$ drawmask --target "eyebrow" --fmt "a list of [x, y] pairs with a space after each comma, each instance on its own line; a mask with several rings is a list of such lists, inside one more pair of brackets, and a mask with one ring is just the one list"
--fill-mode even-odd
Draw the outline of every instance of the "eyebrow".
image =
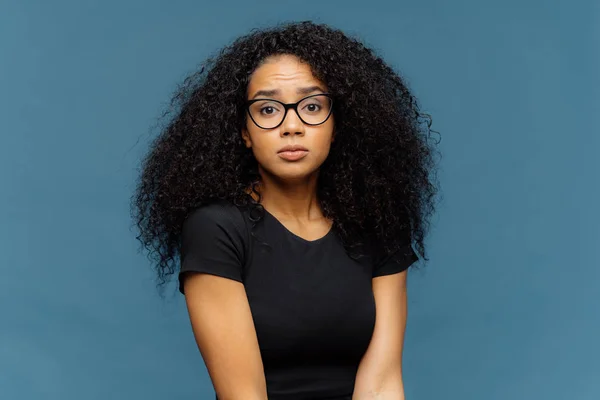
[[[307, 95], [314, 92], [319, 91], [325, 93], [325, 91], [320, 87], [315, 85], [315, 86], [306, 87], [298, 88], [296, 91], [297, 94]], [[274, 89], [270, 90], [260, 90], [255, 93], [252, 99], [256, 98], [260, 96], [271, 97], [276, 96], [282, 92], [278, 89]]]

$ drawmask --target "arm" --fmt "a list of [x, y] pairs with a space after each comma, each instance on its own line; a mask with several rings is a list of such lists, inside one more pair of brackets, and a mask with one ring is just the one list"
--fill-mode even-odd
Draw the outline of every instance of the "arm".
[[405, 400], [402, 376], [402, 354], [407, 312], [406, 278], [407, 270], [402, 272], [383, 276], [374, 277], [372, 281], [376, 307], [376, 322], [372, 338], [368, 348], [359, 365], [352, 400]]
[[267, 393], [263, 365], [250, 307], [243, 283], [243, 267], [246, 257], [246, 235], [240, 213], [232, 206], [213, 205], [200, 208], [191, 214], [185, 221], [182, 231], [180, 290], [184, 293], [194, 336], [219, 400], [267, 400]]
[[253, 320], [243, 284], [230, 279], [203, 273], [195, 273], [187, 276], [184, 283], [185, 296], [193, 332], [219, 400], [267, 400], [267, 395], [265, 377]]

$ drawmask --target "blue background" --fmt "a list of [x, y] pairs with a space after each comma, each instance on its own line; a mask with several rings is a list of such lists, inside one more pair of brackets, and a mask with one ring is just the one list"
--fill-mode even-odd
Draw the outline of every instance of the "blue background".
[[404, 359], [407, 399], [600, 399], [600, 198], [598, 162], [600, 98], [600, 2], [586, 1], [367, 1], [225, 1], [221, 2], [136, 0], [22, 1], [0, 1], [0, 399], [207, 399], [214, 394], [191, 333], [182, 297], [170, 286], [165, 299], [158, 297], [149, 263], [139, 249], [128, 213], [139, 160], [155, 132], [152, 128], [178, 83], [207, 56], [249, 29], [289, 20], [311, 19], [329, 23], [363, 39], [402, 72], [441, 134], [443, 199], [429, 238], [432, 263], [410, 276], [410, 313]]

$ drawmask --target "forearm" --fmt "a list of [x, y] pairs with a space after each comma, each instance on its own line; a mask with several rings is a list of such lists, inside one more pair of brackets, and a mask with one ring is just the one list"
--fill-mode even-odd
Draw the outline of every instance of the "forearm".
[[264, 375], [256, 373], [261, 377], [253, 380], [247, 380], [248, 377], [239, 376], [236, 378], [218, 381], [218, 384], [213, 383], [217, 397], [217, 400], [268, 400], [266, 385]]
[[244, 390], [240, 388], [230, 388], [227, 393], [219, 394], [217, 391], [217, 400], [268, 400], [266, 390], [257, 389], [253, 390]]
[[374, 379], [369, 382], [364, 381], [358, 383], [352, 396], [352, 400], [405, 400], [404, 389], [401, 372], [389, 373], [386, 377], [379, 377], [379, 379]]
[[355, 392], [352, 397], [352, 400], [405, 400], [404, 391], [402, 390], [383, 390], [381, 391], [369, 391], [358, 393]]

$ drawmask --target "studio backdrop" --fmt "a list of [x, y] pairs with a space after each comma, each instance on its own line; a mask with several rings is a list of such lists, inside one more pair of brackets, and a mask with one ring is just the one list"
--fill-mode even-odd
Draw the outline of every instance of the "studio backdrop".
[[330, 24], [362, 40], [390, 62], [407, 81], [439, 133], [441, 199], [427, 239], [430, 261], [409, 274], [409, 311], [404, 360], [407, 399], [460, 399], [591, 400], [600, 398], [600, 187], [600, 127], [600, 2], [582, 0], [566, 2], [534, 0], [482, 1], [229, 1], [225, 2], [136, 0], [35, 1], [4, 0], [0, 2], [0, 394], [2, 400], [210, 399], [214, 392], [191, 332], [183, 298], [172, 284], [160, 298], [151, 265], [137, 243], [128, 208], [142, 156], [157, 131], [155, 127], [176, 88], [207, 56], [249, 30], [289, 21], [310, 20]]

